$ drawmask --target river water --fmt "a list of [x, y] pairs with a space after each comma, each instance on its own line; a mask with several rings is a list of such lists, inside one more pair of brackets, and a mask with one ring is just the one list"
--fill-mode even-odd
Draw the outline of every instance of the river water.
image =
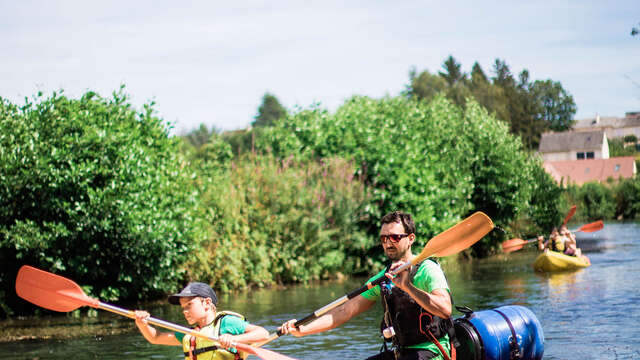
[[[590, 234], [578, 234], [578, 244], [593, 262], [591, 267], [573, 272], [549, 274], [535, 273], [530, 266], [537, 254], [534, 248], [445, 269], [457, 305], [465, 305], [475, 310], [484, 310], [511, 304], [527, 306], [536, 314], [544, 332], [544, 359], [640, 359], [639, 325], [640, 321], [640, 223], [608, 223], [603, 230]], [[84, 313], [74, 316], [45, 317], [38, 319], [16, 319], [0, 323], [4, 333], [32, 333], [36, 337], [49, 329], [49, 338], [45, 340], [22, 340], [0, 343], [0, 359], [182, 359], [180, 348], [149, 345], [139, 333], [131, 320], [101, 310], [96, 316], [89, 317]], [[220, 308], [237, 311], [246, 315], [250, 321], [273, 331], [281, 323], [292, 318], [300, 318], [360, 286], [363, 279], [338, 283], [292, 287], [284, 290], [260, 290], [245, 294], [220, 295]], [[383, 311], [377, 306], [338, 329], [304, 338], [284, 336], [264, 347], [300, 359], [362, 359], [377, 352], [381, 344], [377, 329]], [[185, 324], [178, 307], [161, 304], [150, 304], [145, 307], [156, 317], [179, 324]], [[85, 334], [68, 338], [68, 333]], [[454, 311], [454, 317], [462, 316]]]

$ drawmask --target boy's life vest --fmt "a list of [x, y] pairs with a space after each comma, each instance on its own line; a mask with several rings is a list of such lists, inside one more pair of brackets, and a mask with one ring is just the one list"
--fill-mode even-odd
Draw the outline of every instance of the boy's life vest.
[[[433, 342], [432, 338], [428, 335], [429, 331], [437, 340], [449, 333], [451, 342], [455, 336], [453, 325], [452, 318], [443, 319], [428, 312], [423, 308], [410, 296], [405, 292], [394, 286], [390, 286], [388, 281], [381, 285], [381, 297], [384, 314], [381, 326], [381, 330], [393, 326], [395, 334], [392, 338], [393, 343], [401, 348], [426, 342]], [[412, 282], [422, 262], [411, 268], [409, 275]], [[427, 260], [435, 261], [432, 258]]]
[[[230, 360], [245, 359], [248, 354], [233, 349], [234, 352], [219, 347], [216, 342], [186, 334], [182, 340], [182, 344], [185, 357], [185, 360]], [[201, 328], [195, 328], [199, 331], [209, 336], [216, 337], [220, 337], [220, 327], [222, 323], [222, 319], [226, 316], [236, 316], [243, 320], [246, 320], [243, 315], [230, 311], [218, 311], [212, 323]]]

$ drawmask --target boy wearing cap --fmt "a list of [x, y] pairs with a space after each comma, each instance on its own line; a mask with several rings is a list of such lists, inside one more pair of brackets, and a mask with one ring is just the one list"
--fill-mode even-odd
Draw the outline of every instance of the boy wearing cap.
[[236, 313], [224, 311], [216, 312], [217, 297], [212, 288], [207, 284], [198, 282], [191, 282], [180, 293], [169, 296], [169, 303], [176, 305], [180, 305], [186, 320], [191, 325], [195, 325], [195, 329], [210, 336], [219, 338], [217, 342], [210, 341], [189, 335], [176, 332], [159, 332], [146, 321], [149, 316], [148, 312], [139, 310], [135, 312], [136, 319], [135, 323], [146, 340], [153, 344], [182, 346], [185, 354], [185, 359], [194, 359], [229, 360], [238, 359], [243, 356], [231, 347], [234, 342], [247, 344], [266, 340], [270, 334], [264, 328], [247, 322], [242, 315]]

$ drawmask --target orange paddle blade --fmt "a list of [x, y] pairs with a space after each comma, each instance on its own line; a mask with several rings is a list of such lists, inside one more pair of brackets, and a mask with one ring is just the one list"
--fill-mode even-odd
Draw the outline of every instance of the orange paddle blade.
[[430, 256], [434, 255], [440, 257], [452, 255], [465, 249], [477, 242], [494, 228], [494, 224], [488, 216], [481, 212], [476, 212], [461, 222], [432, 238], [426, 245], [420, 254], [413, 259], [411, 263], [416, 264]]
[[519, 238], [515, 238], [513, 239], [507, 240], [503, 242], [501, 246], [503, 251], [503, 252], [508, 253], [516, 251], [522, 249], [529, 241], [524, 240]]
[[572, 205], [569, 211], [569, 212], [565, 218], [563, 222], [563, 225], [566, 225], [571, 218], [572, 218], [576, 211], [577, 207], [576, 205]]
[[74, 310], [82, 306], [87, 306], [98, 307], [99, 300], [88, 297], [76, 283], [64, 277], [51, 273], [27, 265], [23, 265], [20, 269], [16, 278], [16, 292], [18, 296], [34, 304], [47, 309], [62, 312], [66, 312]]
[[604, 225], [603, 221], [601, 220], [595, 222], [587, 224], [584, 225], [574, 232], [595, 232], [600, 230], [603, 229]]

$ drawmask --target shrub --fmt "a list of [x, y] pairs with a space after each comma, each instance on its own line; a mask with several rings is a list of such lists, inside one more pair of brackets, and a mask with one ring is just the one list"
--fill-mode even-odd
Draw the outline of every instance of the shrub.
[[595, 182], [590, 182], [583, 184], [579, 191], [579, 196], [583, 205], [587, 220], [609, 219], [613, 218], [616, 209], [616, 205], [613, 191], [608, 187]]
[[248, 154], [234, 160], [227, 170], [214, 172], [205, 170], [210, 176], [200, 184], [203, 191], [203, 200], [210, 237], [203, 244], [204, 251], [194, 254], [185, 265], [191, 278], [206, 281], [223, 290], [269, 285], [279, 283], [329, 278], [339, 272], [356, 272], [368, 265], [359, 262], [362, 253], [374, 245], [357, 226], [364, 218], [364, 207], [367, 202], [363, 184], [353, 177], [354, 165], [340, 158], [327, 158], [320, 162], [295, 160], [292, 156], [280, 162], [270, 155], [260, 156]]
[[[190, 189], [188, 165], [179, 155], [177, 140], [168, 137], [168, 126], [153, 114], [153, 103], [145, 105], [140, 113], [129, 104], [122, 88], [110, 98], [103, 98], [90, 90], [79, 99], [72, 99], [55, 92], [49, 98], [39, 95], [19, 108], [3, 98], [0, 102], [0, 263], [2, 288], [11, 288], [19, 265], [29, 264], [64, 275], [86, 286], [91, 294], [105, 300], [145, 298], [172, 290], [181, 275], [177, 268], [197, 242], [197, 224], [193, 217], [197, 204], [197, 195]], [[9, 296], [12, 308], [16, 306], [15, 297]]]
[[[333, 115], [324, 110], [316, 108], [301, 111], [277, 122], [256, 140], [256, 146], [263, 151], [271, 151], [281, 159], [296, 153], [313, 159], [334, 155], [354, 160], [358, 167], [356, 174], [363, 177], [372, 194], [368, 215], [371, 220], [367, 227], [370, 236], [378, 231], [378, 220], [382, 214], [399, 209], [412, 213], [416, 220], [418, 241], [424, 244], [426, 240], [457, 222], [472, 211], [483, 210], [498, 223], [508, 222], [526, 205], [531, 189], [531, 166], [519, 140], [508, 133], [508, 128], [473, 102], [468, 103], [464, 112], [441, 96], [428, 103], [406, 98], [388, 98], [376, 100], [365, 97], [354, 97], [341, 106]], [[497, 244], [497, 239], [489, 239], [483, 248], [491, 248]]]

